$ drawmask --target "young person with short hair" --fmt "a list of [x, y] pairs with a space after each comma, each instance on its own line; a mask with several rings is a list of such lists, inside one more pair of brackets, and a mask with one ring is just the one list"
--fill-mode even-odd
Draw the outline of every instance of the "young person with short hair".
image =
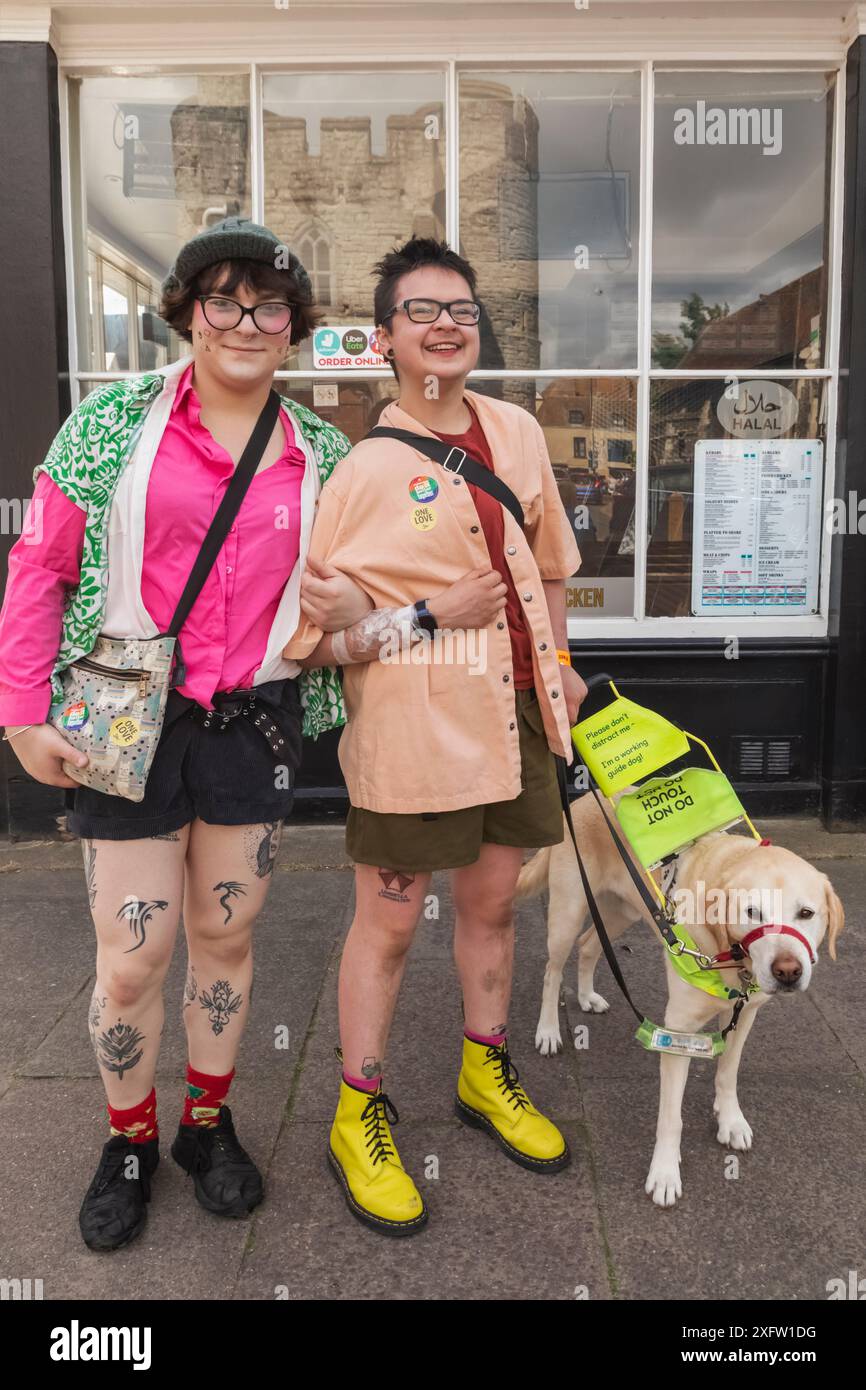
[[[571, 758], [570, 730], [587, 689], [569, 662], [564, 581], [578, 569], [579, 553], [557, 491], [542, 430], [533, 416], [519, 406], [465, 389], [467, 375], [478, 361], [480, 309], [472, 267], [444, 243], [415, 238], [379, 262], [374, 321], [399, 383], [400, 399], [384, 408], [379, 424], [439, 440], [472, 457], [516, 494], [524, 525], [501, 502], [408, 442], [386, 437], [363, 440], [337, 466], [323, 490], [311, 546], [311, 564], [324, 561], [362, 584], [376, 608], [350, 631], [324, 634], [317, 605], [321, 580], [306, 579], [302, 604], [307, 618], [286, 651], [309, 666], [335, 661], [342, 666], [348, 720], [338, 750], [351, 801], [346, 846], [355, 863], [356, 909], [342, 957], [339, 990], [343, 1075], [328, 1154], [352, 1212], [377, 1231], [410, 1235], [428, 1220], [424, 1201], [399, 1159], [389, 1125], [398, 1117], [381, 1085], [387, 1041], [408, 951], [434, 869], [450, 869], [456, 915], [454, 953], [462, 991], [465, 1024], [456, 1105], [459, 1118], [491, 1135], [511, 1159], [536, 1173], [556, 1173], [570, 1161], [568, 1146], [556, 1126], [532, 1105], [510, 1059], [507, 1038], [514, 940], [513, 899], [524, 850], [561, 842], [564, 828], [553, 756]], [[470, 660], [469, 637], [478, 638], [481, 660]]]

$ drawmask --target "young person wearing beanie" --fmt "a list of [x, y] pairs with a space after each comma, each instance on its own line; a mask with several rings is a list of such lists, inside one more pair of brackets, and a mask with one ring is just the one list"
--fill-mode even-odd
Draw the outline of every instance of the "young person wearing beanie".
[[[489, 1134], [512, 1160], [537, 1173], [557, 1173], [571, 1158], [563, 1135], [530, 1102], [510, 1058], [507, 1037], [514, 939], [513, 897], [524, 850], [559, 843], [564, 833], [554, 754], [571, 760], [570, 730], [587, 687], [569, 663], [564, 582], [581, 563], [574, 536], [561, 504], [541, 428], [523, 408], [465, 389], [467, 375], [479, 360], [479, 312], [473, 268], [444, 243], [415, 238], [378, 264], [374, 321], [399, 383], [400, 399], [384, 408], [379, 425], [441, 440], [458, 451], [456, 472], [404, 439], [363, 440], [338, 464], [322, 492], [310, 554], [360, 581], [377, 608], [355, 628], [329, 635], [308, 616], [286, 651], [306, 664], [336, 661], [342, 666], [348, 720], [338, 750], [350, 797], [346, 848], [356, 864], [356, 911], [342, 955], [339, 997], [343, 1074], [328, 1156], [352, 1212], [376, 1231], [408, 1235], [423, 1227], [428, 1212], [413, 1179], [402, 1166], [389, 1128], [398, 1116], [382, 1088], [383, 1060], [406, 958], [434, 869], [450, 869], [455, 911], [454, 949], [465, 1019], [455, 1108], [462, 1121]], [[524, 525], [490, 492], [460, 476], [462, 450], [511, 489]], [[471, 659], [474, 634], [480, 660]]]
[[[114, 1250], [141, 1232], [159, 1152], [154, 1076], [163, 1020], [163, 988], [182, 911], [189, 959], [183, 1006], [189, 1057], [185, 1103], [171, 1153], [193, 1180], [196, 1198], [211, 1213], [243, 1218], [264, 1196], [260, 1173], [236, 1136], [227, 1097], [249, 1008], [252, 979], [252, 929], [266, 899], [304, 733], [314, 735], [345, 719], [335, 670], [306, 673], [281, 653], [298, 622], [300, 580], [321, 485], [349, 447], [346, 437], [305, 408], [284, 398], [273, 432], [217, 559], [178, 636], [186, 673], [179, 662], [142, 802], [84, 787], [64, 773], [61, 761], [88, 762], [47, 718], [62, 694], [59, 672], [92, 650], [99, 633], [147, 639], [167, 630], [202, 543], [291, 345], [307, 338], [316, 320], [310, 281], [298, 259], [267, 229], [233, 216], [188, 241], [163, 286], [162, 315], [191, 346], [191, 355], [159, 371], [98, 387], [68, 418], [34, 476], [40, 540], [24, 532], [10, 553], [8, 585], [0, 620], [0, 721], [23, 767], [41, 783], [66, 788], [67, 826], [81, 838], [98, 952], [88, 1024], [107, 1098], [110, 1134], [79, 1214], [82, 1237], [93, 1250]], [[327, 626], [342, 628], [370, 610], [370, 601], [350, 580], [326, 570], [319, 598]]]

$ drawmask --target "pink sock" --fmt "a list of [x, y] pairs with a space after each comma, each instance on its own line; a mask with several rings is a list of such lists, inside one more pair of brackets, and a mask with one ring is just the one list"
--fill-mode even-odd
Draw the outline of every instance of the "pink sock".
[[484, 1035], [476, 1034], [467, 1029], [464, 1029], [464, 1035], [471, 1040], [481, 1044], [485, 1044], [489, 1046], [495, 1046], [505, 1042], [507, 1035], [506, 1033], [495, 1035]]
[[343, 1079], [347, 1084], [356, 1089], [368, 1092], [373, 1093], [378, 1089], [381, 1081], [381, 1074], [371, 1078], [357, 1078], [350, 1075], [344, 1070], [342, 1074]]

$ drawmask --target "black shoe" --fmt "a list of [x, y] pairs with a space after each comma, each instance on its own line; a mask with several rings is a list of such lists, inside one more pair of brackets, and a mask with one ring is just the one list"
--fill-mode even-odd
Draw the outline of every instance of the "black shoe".
[[244, 1217], [263, 1200], [264, 1192], [262, 1179], [258, 1169], [236, 1138], [230, 1108], [222, 1106], [217, 1127], [181, 1125], [171, 1149], [172, 1158], [194, 1178], [196, 1200], [209, 1212], [230, 1217]]
[[[79, 1225], [84, 1240], [89, 1248], [99, 1251], [113, 1250], [127, 1244], [140, 1233], [146, 1222], [147, 1212], [146, 1205], [151, 1195], [150, 1179], [159, 1161], [159, 1140], [155, 1138], [144, 1143], [133, 1143], [123, 1134], [111, 1139], [105, 1144], [97, 1171], [84, 1198], [79, 1214]], [[134, 1166], [126, 1162], [132, 1155], [139, 1161]]]

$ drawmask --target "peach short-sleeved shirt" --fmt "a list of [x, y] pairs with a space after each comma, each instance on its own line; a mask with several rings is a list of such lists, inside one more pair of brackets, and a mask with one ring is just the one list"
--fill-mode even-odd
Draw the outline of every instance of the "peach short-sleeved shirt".
[[[437, 633], [435, 639], [384, 660], [348, 665], [342, 671], [347, 720], [339, 746], [339, 759], [353, 806], [386, 813], [444, 811], [516, 798], [521, 792], [521, 765], [509, 634], [502, 614], [486, 628], [467, 633]], [[490, 566], [489, 554], [473, 500], [464, 481], [412, 447], [393, 439], [361, 441], [339, 462], [322, 490], [309, 553], [338, 567], [365, 589], [378, 609], [433, 597], [475, 567]], [[579, 551], [557, 489], [542, 429], [532, 415], [518, 406], [466, 390], [465, 399], [476, 412], [491, 450], [496, 470], [523, 505], [525, 529], [504, 509], [504, 550], [531, 638], [535, 685], [550, 750], [571, 759], [572, 752], [566, 704], [542, 580], [568, 579], [580, 566]], [[304, 617], [283, 654], [299, 660], [313, 650], [323, 632]], [[383, 412], [379, 423], [434, 437], [430, 430], [392, 402]]]

